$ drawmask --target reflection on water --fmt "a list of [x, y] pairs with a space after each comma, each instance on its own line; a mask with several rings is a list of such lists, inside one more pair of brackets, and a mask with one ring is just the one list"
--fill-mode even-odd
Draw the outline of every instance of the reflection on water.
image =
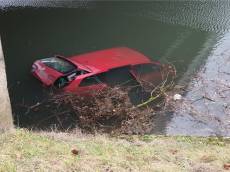
[[[154, 60], [173, 63], [176, 67], [178, 72], [178, 83], [187, 83], [189, 79], [205, 62], [220, 36], [229, 31], [230, 22], [229, 3], [216, 1], [206, 2], [175, 1], [169, 2], [164, 1], [160, 2], [99, 2], [77, 1], [5, 1], [0, 0], [1, 7], [8, 7], [13, 4], [17, 6], [32, 6], [34, 7], [2, 9], [0, 12], [1, 28], [0, 28], [6, 60], [8, 80], [10, 88], [10, 94], [13, 106], [24, 102], [28, 104], [34, 104], [42, 99], [47, 94], [37, 81], [32, 78], [30, 74], [30, 68], [33, 61], [37, 59], [51, 56], [57, 54], [68, 56], [95, 50], [119, 46], [125, 46], [139, 50]], [[166, 127], [173, 116], [156, 119], [158, 126], [156, 129], [157, 133], [164, 133]], [[45, 6], [61, 8], [40, 8]]]
[[190, 27], [196, 29], [200, 29], [206, 31], [212, 31], [220, 33], [225, 32], [229, 30], [230, 18], [229, 7], [230, 9], [230, 3], [227, 1], [212, 0], [214, 1], [175, 1], [169, 2], [165, 1], [156, 3], [152, 6], [147, 5], [143, 9], [143, 13], [140, 13], [141, 16], [159, 20], [166, 23], [177, 24]]

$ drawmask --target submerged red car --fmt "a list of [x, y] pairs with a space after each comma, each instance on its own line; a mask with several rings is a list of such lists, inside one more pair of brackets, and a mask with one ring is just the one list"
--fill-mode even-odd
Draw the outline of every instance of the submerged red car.
[[138, 83], [139, 80], [146, 80], [156, 84], [163, 80], [161, 72], [163, 65], [156, 61], [152, 61], [144, 55], [137, 51], [129, 48], [123, 47], [114, 48], [96, 51], [67, 58], [57, 55], [56, 56], [35, 61], [32, 66], [32, 74], [38, 79], [46, 86], [53, 86], [64, 91], [77, 93], [78, 94], [83, 94], [100, 90], [104, 88], [116, 85], [124, 85], [134, 81]]

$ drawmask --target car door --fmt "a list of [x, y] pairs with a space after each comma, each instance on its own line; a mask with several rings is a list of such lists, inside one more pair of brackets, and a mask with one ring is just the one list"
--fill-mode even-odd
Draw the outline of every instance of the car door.
[[97, 92], [102, 90], [107, 87], [107, 85], [99, 80], [98, 77], [94, 76], [90, 76], [85, 78], [80, 82], [80, 83], [77, 89], [77, 93], [81, 95], [89, 95], [97, 93]]

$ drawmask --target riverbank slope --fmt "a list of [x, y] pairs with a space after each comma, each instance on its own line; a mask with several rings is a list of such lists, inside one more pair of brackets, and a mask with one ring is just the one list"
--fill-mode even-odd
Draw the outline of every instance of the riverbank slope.
[[86, 135], [79, 133], [72, 134], [68, 133], [42, 132], [33, 132], [21, 129], [12, 134], [0, 134], [0, 171], [87, 171], [172, 171], [222, 171], [229, 168], [230, 158], [230, 139], [226, 139], [214, 137], [189, 137], [175, 136], [171, 137], [163, 136], [146, 135], [142, 136], [129, 136], [125, 135], [117, 137], [113, 137], [105, 135]]

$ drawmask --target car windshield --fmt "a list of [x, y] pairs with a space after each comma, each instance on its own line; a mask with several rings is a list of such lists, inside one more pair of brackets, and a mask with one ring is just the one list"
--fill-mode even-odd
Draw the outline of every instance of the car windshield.
[[54, 69], [57, 70], [57, 71], [65, 74], [71, 72], [76, 69], [76, 66], [66, 60], [62, 59], [63, 58], [53, 57], [49, 57], [51, 58], [46, 58], [41, 60], [43, 63], [49, 67]]

